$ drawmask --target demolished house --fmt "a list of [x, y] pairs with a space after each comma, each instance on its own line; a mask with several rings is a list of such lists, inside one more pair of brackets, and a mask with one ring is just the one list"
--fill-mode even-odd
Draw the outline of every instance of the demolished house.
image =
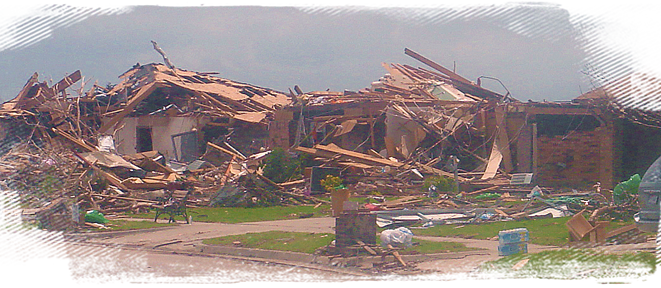
[[[377, 219], [384, 225], [392, 224], [394, 214], [401, 222], [419, 223], [433, 219], [469, 219], [470, 224], [477, 219], [516, 219], [542, 216], [563, 217], [588, 209], [593, 212], [590, 222], [609, 209], [628, 215], [638, 209], [633, 203], [613, 205], [612, 188], [636, 173], [642, 174], [661, 152], [658, 141], [648, 141], [657, 137], [659, 115], [633, 107], [621, 106], [621, 100], [638, 91], [622, 88], [622, 82], [597, 89], [609, 92], [596, 98], [591, 92], [571, 101], [545, 102], [524, 102], [487, 90], [407, 48], [406, 53], [435, 70], [398, 64], [382, 64], [388, 73], [369, 88], [340, 92], [319, 91], [290, 93], [295, 97], [291, 104], [277, 111], [270, 127], [270, 147], [281, 147], [311, 155], [323, 164], [318, 167], [336, 167], [356, 195], [390, 195], [405, 196], [401, 201], [385, 202], [369, 209], [388, 216]], [[486, 196], [502, 200], [531, 199], [524, 207], [477, 209], [465, 209], [475, 204], [475, 196]], [[436, 175], [455, 180], [455, 188], [439, 192], [442, 197], [429, 200], [435, 194], [422, 188], [425, 180]], [[313, 187], [318, 178], [311, 176], [309, 186]], [[536, 196], [555, 197], [551, 202]]]
[[[255, 171], [265, 153], [268, 133], [268, 120], [278, 108], [289, 103], [289, 96], [276, 91], [212, 76], [212, 73], [196, 73], [159, 64], [136, 65], [120, 77], [124, 80], [111, 87], [95, 87], [84, 92], [84, 82], [71, 96], [69, 88], [82, 79], [79, 70], [54, 85], [39, 81], [36, 72], [28, 81], [17, 97], [3, 104], [0, 114], [3, 144], [2, 169], [6, 176], [7, 187], [21, 192], [32, 201], [31, 207], [45, 207], [54, 200], [63, 197], [84, 207], [106, 212], [147, 209], [168, 191], [180, 189], [194, 189], [199, 196], [204, 196], [207, 203], [219, 185], [227, 183], [233, 178]], [[52, 179], [52, 183], [44, 184], [44, 177]], [[35, 190], [58, 191], [53, 194]]]
[[[168, 194], [183, 193], [189, 206], [318, 204], [329, 202], [310, 195], [327, 193], [319, 182], [327, 174], [340, 176], [353, 195], [381, 201], [371, 206], [341, 204], [341, 210], [369, 210], [379, 214], [379, 226], [424, 221], [432, 224], [453, 221], [484, 221], [520, 219], [527, 217], [562, 217], [581, 211], [587, 205], [575, 199], [552, 201], [540, 198], [542, 190], [545, 195], [592, 198], [598, 181], [604, 193], [634, 173], [642, 173], [661, 151], [660, 142], [643, 139], [641, 133], [654, 140], [659, 116], [634, 107], [619, 105], [620, 90], [604, 87], [567, 102], [520, 102], [508, 94], [501, 95], [463, 77], [407, 48], [405, 53], [433, 69], [397, 64], [383, 64], [387, 74], [360, 91], [303, 91], [297, 86], [286, 93], [216, 77], [213, 73], [193, 72], [161, 64], [136, 65], [120, 76], [122, 81], [115, 86], [72, 87], [82, 79], [79, 70], [53, 85], [39, 81], [35, 72], [16, 98], [4, 103], [0, 111], [1, 171], [6, 175], [5, 188], [16, 190], [31, 209], [23, 213], [62, 229], [52, 218], [66, 218], [63, 214], [93, 209], [106, 213], [129, 211], [140, 213], [158, 206]], [[277, 183], [263, 175], [264, 161], [275, 148], [282, 148], [289, 155], [310, 155], [312, 167], [306, 167], [302, 174]], [[429, 185], [435, 176], [449, 181], [447, 187]], [[504, 207], [499, 204], [527, 200], [526, 204]], [[385, 201], [383, 195], [401, 196], [399, 200]], [[594, 212], [600, 206], [591, 204]]]

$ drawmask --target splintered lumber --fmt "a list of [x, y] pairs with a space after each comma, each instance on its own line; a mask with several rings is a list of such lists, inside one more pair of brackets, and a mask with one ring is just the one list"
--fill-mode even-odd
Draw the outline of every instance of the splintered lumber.
[[132, 177], [121, 181], [122, 185], [131, 189], [163, 189], [168, 187], [167, 181], [162, 180], [148, 179], [143, 179]]
[[480, 194], [489, 191], [495, 190], [496, 189], [500, 187], [498, 186], [492, 186], [490, 187], [489, 187], [482, 189], [471, 192], [465, 193], [465, 195], [471, 195]]
[[225, 185], [225, 184], [228, 180], [230, 176], [229, 175], [231, 172], [232, 167], [232, 163], [235, 161], [236, 157], [235, 155], [232, 155], [232, 159], [229, 162], [227, 166], [227, 168], [221, 179], [221, 185]]
[[155, 171], [163, 173], [172, 173], [176, 172], [169, 167], [164, 165], [156, 161], [152, 158], [160, 154], [156, 151], [149, 151], [145, 152], [138, 153], [131, 155], [125, 155], [121, 157], [142, 169], [149, 171]]
[[466, 79], [459, 75], [447, 69], [431, 60], [430, 60], [419, 54], [405, 47], [405, 54], [412, 57], [417, 60], [439, 71], [448, 76], [452, 79], [469, 85], [473, 85], [470, 80]]
[[64, 90], [81, 79], [81, 74], [80, 70], [78, 70], [73, 73], [68, 76], [67, 76], [57, 83], [51, 87], [54, 95]]
[[105, 226], [105, 225], [97, 223], [85, 222], [84, 225], [89, 226], [94, 228], [103, 229], [112, 229], [110, 228]]
[[369, 149], [368, 152], [370, 155], [375, 157], [385, 159], [385, 157], [384, 157], [380, 154], [374, 150], [373, 149]]
[[107, 198], [124, 200], [131, 201], [143, 202], [157, 204], [160, 202], [156, 201], [145, 199], [134, 198], [121, 196], [109, 195], [93, 193], [91, 196], [102, 197]]
[[508, 173], [512, 171], [513, 167], [511, 153], [509, 148], [510, 142], [506, 129], [507, 125], [507, 115], [505, 111], [505, 106], [497, 106], [495, 109], [496, 122], [497, 128], [497, 134], [495, 142], [498, 142], [498, 147], [502, 155], [502, 159], [503, 169]]
[[447, 204], [456, 208], [457, 208], [460, 206], [453, 201], [449, 199], [443, 199], [436, 202], [437, 205]]
[[89, 145], [83, 141], [67, 133], [56, 128], [52, 128], [52, 131], [61, 136], [90, 152], [92, 152], [99, 151], [94, 147]]
[[[294, 148], [298, 151], [303, 152], [317, 156], [332, 159], [338, 157], [341, 159], [348, 159], [368, 165], [389, 166], [397, 168], [410, 169], [415, 168], [415, 165], [411, 165], [393, 161], [361, 153], [340, 148], [340, 147], [329, 145], [315, 145], [314, 148], [298, 147]], [[447, 176], [448, 177], [454, 177], [454, 174], [419, 163], [415, 164], [428, 173]], [[462, 177], [458, 177], [458, 181], [466, 181], [467, 179]], [[369, 168], [366, 166], [361, 166], [361, 168]]]
[[414, 196], [406, 196], [401, 198], [394, 200], [384, 202], [379, 206], [390, 208], [392, 208], [409, 204], [420, 202], [426, 200], [425, 198]]
[[338, 162], [338, 164], [345, 166], [358, 168], [363, 169], [367, 169], [374, 168], [372, 167], [374, 166], [365, 164], [352, 162]]
[[384, 165], [398, 167], [405, 165], [403, 163], [395, 162], [385, 159], [375, 157], [365, 154], [353, 151], [342, 149], [342, 148], [323, 145], [315, 145], [316, 149], [336, 154], [340, 154], [348, 157], [359, 162], [370, 165]]
[[114, 173], [110, 172], [106, 172], [92, 164], [90, 164], [93, 169], [100, 174], [112, 184], [119, 188], [124, 190], [128, 190], [128, 189], [122, 182]]
[[373, 255], [377, 255], [376, 251], [374, 250], [366, 244], [360, 240], [356, 240], [357, 243], [364, 249], [368, 252]]
[[525, 266], [529, 261], [529, 259], [527, 258], [516, 263], [512, 268], [512, 270], [519, 270]]
[[402, 258], [398, 252], [399, 251], [394, 250], [394, 247], [392, 245], [388, 244], [387, 247], [392, 250], [392, 253], [395, 258], [402, 266], [406, 267], [407, 265]]
[[482, 179], [489, 179], [494, 177], [495, 176], [498, 169], [503, 158], [503, 156], [499, 149], [498, 145], [497, 145], [496, 141], [494, 141], [489, 159], [485, 172], [481, 178]]
[[504, 217], [510, 217], [510, 215], [499, 209], [494, 209], [495, 212]]
[[268, 184], [274, 187], [275, 188], [279, 189], [284, 188], [279, 184], [274, 182], [265, 176], [259, 173], [255, 173], [257, 176]]
[[306, 182], [305, 179], [303, 179], [299, 180], [291, 181], [287, 182], [279, 183], [279, 185], [284, 187], [285, 186], [290, 186], [294, 185], [303, 184]]
[[606, 241], [609, 242], [617, 241], [620, 242], [626, 239], [635, 237], [636, 236], [643, 233], [642, 231], [638, 230], [638, 228], [635, 223], [630, 225], [624, 226], [613, 230], [606, 233]]
[[241, 153], [227, 142], [225, 141], [222, 143], [225, 144], [230, 150], [234, 152], [238, 155], [239, 155], [243, 158], [242, 160], [248, 159], [247, 158], [246, 156]]
[[122, 180], [117, 177], [114, 173], [104, 171], [92, 163], [88, 161], [78, 153], [74, 152], [74, 155], [82, 161], [87, 165], [91, 167], [94, 171], [101, 175], [104, 178], [117, 187], [124, 190], [128, 190], [126, 186], [122, 183]]
[[244, 160], [246, 160], [245, 156], [235, 153], [235, 152], [228, 149], [223, 148], [217, 145], [210, 142], [207, 142], [207, 145], [215, 149], [230, 155], [231, 156], [237, 156], [235, 157], [243, 161]]
[[[454, 175], [451, 173], [432, 167], [421, 163], [417, 163], [418, 166], [426, 172], [438, 175], [442, 175], [448, 177], [454, 178]], [[462, 181], [467, 181], [468, 179], [459, 176], [458, 175], [457, 180]], [[407, 169], [410, 168], [408, 164], [403, 167]]]

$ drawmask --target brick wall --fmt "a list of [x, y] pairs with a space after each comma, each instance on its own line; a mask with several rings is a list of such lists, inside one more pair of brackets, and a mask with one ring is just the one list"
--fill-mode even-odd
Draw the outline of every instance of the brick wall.
[[613, 169], [601, 166], [604, 165], [604, 149], [609, 139], [603, 139], [605, 128], [601, 127], [591, 131], [573, 132], [568, 135], [546, 136], [539, 136], [537, 139], [538, 155], [538, 171], [537, 180], [540, 184], [545, 185], [579, 187], [592, 186], [597, 182], [602, 180], [602, 173], [607, 169]]

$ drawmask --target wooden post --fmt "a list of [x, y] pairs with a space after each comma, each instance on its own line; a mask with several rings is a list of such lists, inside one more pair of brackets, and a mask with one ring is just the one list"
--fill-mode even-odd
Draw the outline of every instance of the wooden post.
[[537, 123], [533, 123], [532, 130], [532, 167], [533, 177], [537, 179], [538, 166], [537, 168], [538, 162], [538, 158], [537, 137]]
[[376, 145], [374, 133], [374, 127], [376, 119], [377, 118], [371, 117], [370, 118], [370, 129], [371, 147], [372, 149], [376, 149]]

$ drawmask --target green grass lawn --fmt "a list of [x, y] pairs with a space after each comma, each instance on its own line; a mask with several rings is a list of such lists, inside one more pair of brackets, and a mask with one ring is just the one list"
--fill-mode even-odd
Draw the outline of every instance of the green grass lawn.
[[[547, 218], [530, 220], [512, 221], [504, 221], [478, 224], [456, 225], [440, 225], [424, 229], [413, 229], [414, 235], [429, 236], [453, 236], [465, 238], [486, 239], [497, 236], [499, 231], [518, 228], [526, 228], [529, 233], [530, 239], [529, 243], [542, 245], [561, 246], [568, 242], [568, 231], [565, 224], [571, 217], [563, 217], [559, 218]], [[627, 225], [632, 224], [633, 220], [626, 222], [612, 222], [606, 230], [609, 231]]]
[[[335, 239], [335, 235], [326, 233], [310, 233], [292, 232], [270, 231], [268, 232], [250, 233], [239, 235], [232, 235], [202, 240], [204, 244], [213, 245], [234, 246], [235, 241], [241, 242], [240, 247], [299, 252], [312, 254], [317, 249], [328, 245]], [[451, 242], [439, 242], [414, 239], [413, 242], [418, 244], [400, 251], [401, 254], [422, 254], [435, 253], [454, 252], [476, 250], [475, 248], [466, 247], [464, 244]], [[377, 237], [377, 244], [381, 243]]]
[[[279, 220], [292, 219], [297, 219], [303, 216], [320, 217], [330, 216], [330, 206], [324, 204], [317, 208], [311, 205], [289, 206], [257, 207], [248, 208], [236, 207], [211, 207], [189, 208], [187, 213], [192, 217], [194, 222], [210, 222], [233, 223]], [[137, 214], [128, 214], [129, 217], [152, 219], [156, 216], [154, 211], [149, 213]], [[182, 216], [176, 216], [175, 220], [180, 221], [184, 220]], [[168, 215], [163, 215], [161, 219], [167, 219]]]
[[549, 245], [560, 246], [567, 243], [568, 237], [568, 232], [565, 224], [571, 217], [564, 217], [560, 218], [549, 218], [532, 220], [512, 221], [503, 221], [490, 223], [459, 225], [439, 225], [425, 229], [417, 229], [413, 230], [414, 235], [427, 236], [453, 236], [465, 238], [486, 239], [497, 236], [499, 231], [518, 228], [528, 228], [530, 239], [530, 243], [544, 245]]
[[268, 231], [270, 232], [250, 233], [239, 235], [232, 235], [202, 240], [204, 244], [213, 245], [233, 246], [235, 241], [241, 242], [240, 247], [297, 252], [308, 253], [312, 254], [316, 249], [327, 245], [336, 238], [333, 234], [325, 233], [282, 232], [280, 231]]
[[[545, 251], [533, 254], [518, 254], [505, 257], [495, 261], [485, 263], [480, 268], [481, 272], [500, 274], [506, 277], [521, 278], [574, 279], [597, 278], [628, 278], [649, 275], [655, 272], [657, 260], [654, 254], [650, 252], [641, 252], [621, 254], [608, 254], [589, 249], [561, 249]], [[523, 267], [517, 270], [512, 268], [526, 258], [528, 262]]]
[[112, 231], [121, 231], [143, 229], [161, 227], [165, 227], [177, 225], [178, 224], [172, 223], [156, 223], [152, 221], [145, 220], [145, 221], [116, 220], [115, 220], [110, 220], [106, 225]]

